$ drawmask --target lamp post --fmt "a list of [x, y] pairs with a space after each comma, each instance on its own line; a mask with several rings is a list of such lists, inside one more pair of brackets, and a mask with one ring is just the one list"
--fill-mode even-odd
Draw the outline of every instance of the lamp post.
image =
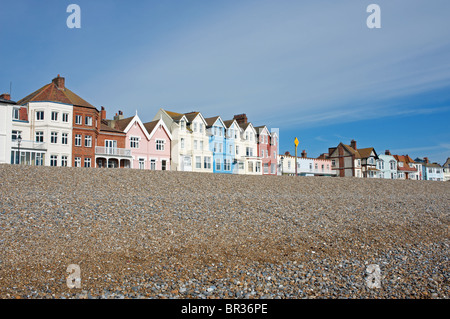
[[20, 147], [22, 140], [20, 133], [17, 139], [18, 147], [18, 164], [20, 165], [21, 160]]

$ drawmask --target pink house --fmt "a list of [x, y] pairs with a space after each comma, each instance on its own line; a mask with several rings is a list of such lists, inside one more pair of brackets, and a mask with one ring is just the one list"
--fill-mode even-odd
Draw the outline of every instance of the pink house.
[[127, 118], [123, 118], [122, 114], [119, 110], [119, 115], [116, 115], [113, 120], [108, 121], [110, 126], [126, 133], [126, 148], [131, 149], [132, 161], [131, 168], [138, 169], [161, 170], [170, 170], [171, 154], [171, 146], [172, 136], [168, 129], [162, 120], [155, 121], [143, 124], [138, 115]]

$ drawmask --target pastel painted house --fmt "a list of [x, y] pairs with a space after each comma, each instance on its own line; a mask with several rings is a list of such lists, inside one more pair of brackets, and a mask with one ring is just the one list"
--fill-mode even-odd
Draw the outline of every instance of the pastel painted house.
[[229, 138], [227, 135], [227, 129], [225, 124], [219, 115], [214, 117], [208, 118], [205, 119], [206, 123], [207, 135], [209, 135], [209, 147], [213, 155], [213, 173], [219, 173], [232, 174], [234, 170], [235, 166], [235, 149], [234, 138]]
[[213, 168], [212, 162], [213, 154], [209, 147], [209, 137], [206, 131], [206, 121], [200, 112], [191, 112], [183, 114], [160, 109], [155, 116], [154, 120], [162, 119], [172, 135], [171, 152], [171, 169], [177, 171], [191, 171], [213, 173]]
[[255, 127], [257, 134], [257, 140], [258, 154], [261, 159], [263, 169], [262, 171], [263, 175], [277, 175], [277, 159], [278, 141], [276, 132], [271, 133], [265, 124], [264, 126]]
[[130, 150], [131, 162], [131, 168], [137, 169], [160, 170], [170, 170], [170, 166], [171, 144], [172, 136], [167, 127], [161, 119], [147, 123], [143, 123], [137, 114], [135, 116], [124, 118], [116, 118], [107, 122], [109, 125], [126, 134], [125, 143], [126, 148]]
[[416, 180], [416, 176], [421, 173], [416, 169], [415, 162], [409, 155], [394, 155], [395, 160], [396, 158], [397, 164], [397, 179], [401, 179], [405, 180], [409, 179]]
[[450, 181], [450, 156], [443, 165], [443, 173], [444, 181]]
[[416, 158], [415, 161], [422, 164], [422, 175], [424, 180], [439, 181], [444, 181], [444, 172], [443, 167], [442, 167], [437, 163], [431, 163], [427, 157], [422, 158]]
[[[336, 172], [332, 169], [331, 160], [327, 159], [319, 158], [308, 158], [305, 150], [300, 154], [302, 155], [297, 157], [297, 176], [336, 176]], [[288, 175], [295, 176], [295, 156], [292, 156], [288, 151], [284, 155], [280, 155], [279, 158], [280, 163], [282, 163], [281, 171], [283, 175]]]
[[262, 163], [261, 159], [258, 154], [257, 133], [251, 122], [248, 122], [247, 117], [244, 113], [239, 115], [235, 115], [234, 118], [238, 124], [240, 128], [240, 138], [235, 141], [236, 151], [236, 159], [238, 164], [238, 168], [237, 173], [239, 174], [258, 175], [262, 175]]
[[379, 169], [379, 178], [386, 179], [397, 179], [397, 161], [393, 155], [391, 154], [389, 150], [385, 150], [385, 154], [382, 154], [378, 155], [377, 166], [378, 171]]

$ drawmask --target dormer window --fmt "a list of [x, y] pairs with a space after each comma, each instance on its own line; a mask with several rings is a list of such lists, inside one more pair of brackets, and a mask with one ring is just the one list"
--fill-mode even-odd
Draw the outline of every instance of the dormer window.
[[180, 121], [180, 128], [183, 132], [186, 128], [186, 125], [185, 121], [181, 120], [183, 121]]
[[19, 120], [20, 118], [20, 109], [18, 108], [13, 108], [12, 119], [15, 120]]

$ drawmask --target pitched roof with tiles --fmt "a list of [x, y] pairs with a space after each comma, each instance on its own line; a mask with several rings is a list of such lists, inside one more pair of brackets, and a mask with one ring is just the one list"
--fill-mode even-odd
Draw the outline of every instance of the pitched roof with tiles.
[[126, 133], [124, 133], [124, 132], [117, 129], [111, 127], [103, 123], [101, 123], [100, 133], [103, 132], [107, 132], [118, 133], [126, 135]]
[[122, 119], [115, 121], [115, 123], [114, 125], [116, 129], [121, 131], [125, 131], [125, 130], [129, 124], [134, 118], [134, 116], [131, 117]]
[[22, 105], [26, 104], [30, 102], [41, 102], [45, 101], [56, 102], [77, 106], [91, 108], [96, 109], [95, 107], [64, 86], [62, 87], [58, 87], [57, 82], [58, 79], [65, 79], [58, 76], [50, 83], [46, 85], [17, 102], [18, 105]]
[[144, 126], [148, 133], [149, 134], [151, 134], [154, 129], [159, 121], [160, 120], [156, 120], [151, 122], [145, 123], [144, 122]]
[[400, 171], [412, 172], [416, 172], [418, 170], [414, 167], [410, 167], [410, 163], [411, 164], [415, 163], [409, 155], [393, 155], [393, 156], [399, 163], [403, 163], [403, 166], [397, 165], [397, 169]]
[[221, 117], [219, 116], [213, 116], [215, 117], [205, 118], [207, 128], [208, 127], [210, 127], [214, 125], [216, 121]]
[[175, 121], [177, 121], [181, 120], [181, 119], [184, 115], [185, 114], [170, 111], [164, 110], [165, 113]]
[[361, 155], [353, 148], [349, 145], [348, 145], [341, 143], [346, 150], [353, 155], [355, 155], [355, 159], [356, 158], [360, 159], [361, 157]]
[[369, 147], [371, 148], [367, 148], [359, 149], [356, 151], [360, 154], [361, 158], [369, 158], [371, 156], [372, 152], [374, 152], [376, 156], [376, 153], [373, 147]]

